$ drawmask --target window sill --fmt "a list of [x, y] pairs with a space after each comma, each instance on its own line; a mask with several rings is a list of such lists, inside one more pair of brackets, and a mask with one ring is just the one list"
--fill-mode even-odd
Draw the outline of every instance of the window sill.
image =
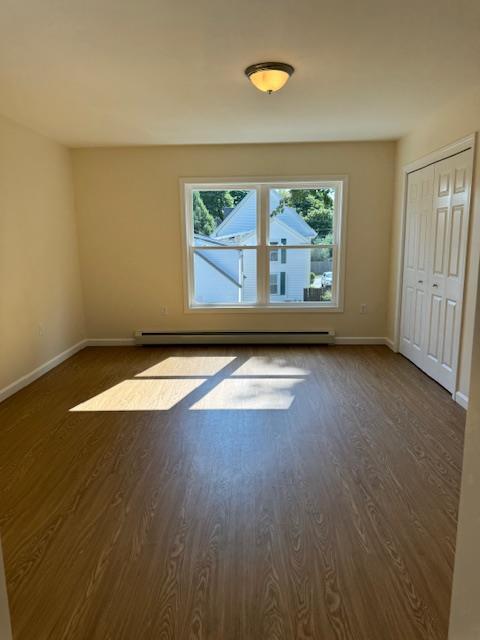
[[189, 314], [202, 313], [206, 314], [241, 313], [259, 314], [260, 313], [310, 313], [343, 313], [343, 307], [335, 304], [317, 304], [313, 303], [295, 304], [277, 303], [279, 304], [261, 305], [192, 305], [185, 308], [185, 313]]

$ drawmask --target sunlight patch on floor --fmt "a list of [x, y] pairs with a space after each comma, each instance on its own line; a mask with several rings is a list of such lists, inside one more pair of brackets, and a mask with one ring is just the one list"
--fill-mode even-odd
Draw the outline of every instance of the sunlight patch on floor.
[[306, 369], [289, 364], [287, 359], [279, 357], [273, 358], [257, 356], [251, 357], [232, 374], [232, 377], [239, 376], [302, 376], [307, 375], [311, 372]]
[[191, 407], [192, 410], [285, 410], [289, 409], [294, 399], [294, 388], [303, 380], [286, 378], [278, 379], [248, 379], [229, 379], [220, 381], [217, 385]]
[[126, 380], [69, 410], [73, 412], [92, 411], [135, 411], [168, 410], [205, 382], [205, 379], [154, 379]]
[[135, 376], [136, 378], [143, 377], [170, 376], [209, 376], [217, 374], [224, 368], [236, 359], [236, 356], [171, 356], [140, 373]]

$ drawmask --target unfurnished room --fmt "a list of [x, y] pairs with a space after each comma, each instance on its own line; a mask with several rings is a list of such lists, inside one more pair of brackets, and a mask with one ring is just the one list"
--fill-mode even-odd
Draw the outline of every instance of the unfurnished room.
[[480, 123], [480, 3], [473, 0], [368, 0], [186, 1], [158, 0], [0, 0], [0, 640], [480, 640], [480, 165], [477, 160]]

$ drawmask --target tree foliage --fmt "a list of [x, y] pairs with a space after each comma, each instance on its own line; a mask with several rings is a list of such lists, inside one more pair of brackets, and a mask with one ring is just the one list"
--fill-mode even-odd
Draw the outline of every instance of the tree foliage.
[[248, 192], [241, 190], [227, 190], [213, 191], [202, 191], [198, 192], [204, 204], [208, 211], [213, 217], [218, 225], [225, 219], [225, 211], [234, 208], [245, 196]]
[[235, 206], [246, 196], [248, 192], [244, 190], [232, 190], [229, 192], [233, 200], [233, 206]]
[[229, 191], [200, 191], [199, 194], [207, 210], [214, 219], [218, 226], [223, 221], [224, 217], [224, 208], [234, 208], [234, 199]]
[[195, 191], [193, 193], [193, 215], [194, 233], [209, 236], [215, 229], [217, 225], [214, 218], [208, 210], [201, 197], [199, 192]]
[[281, 194], [280, 206], [272, 213], [275, 215], [282, 212], [286, 206], [294, 208], [310, 227], [317, 232], [317, 236], [314, 241], [315, 244], [323, 243], [327, 244], [331, 242], [333, 227], [333, 215], [334, 209], [333, 190], [325, 188], [323, 189], [295, 189], [282, 191]]
[[202, 191], [193, 191], [193, 198], [194, 232], [200, 234], [209, 236], [224, 219], [227, 212], [236, 206], [246, 195], [248, 191], [238, 190], [206, 190]]

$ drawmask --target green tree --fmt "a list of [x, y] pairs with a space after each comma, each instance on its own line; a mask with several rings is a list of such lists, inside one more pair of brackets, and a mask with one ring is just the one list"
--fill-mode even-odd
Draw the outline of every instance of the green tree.
[[225, 190], [213, 191], [200, 191], [199, 193], [207, 210], [213, 217], [218, 226], [224, 219], [225, 217], [225, 209], [232, 209], [244, 198], [247, 192], [242, 190]]
[[334, 210], [333, 189], [296, 189], [283, 191], [281, 194], [281, 199], [279, 207], [273, 212], [273, 216], [279, 213], [287, 206], [294, 208], [297, 212], [317, 233], [314, 243], [330, 243], [333, 229], [333, 214]]
[[229, 192], [232, 197], [234, 202], [233, 206], [235, 206], [246, 196], [248, 192], [244, 190], [232, 190]]
[[235, 205], [234, 199], [229, 191], [221, 190], [223, 191], [200, 191], [199, 194], [208, 212], [214, 219], [218, 226], [223, 221], [224, 217], [224, 209], [234, 207]]
[[294, 206], [301, 215], [305, 214], [313, 207], [317, 207], [322, 206], [326, 209], [333, 209], [333, 190], [328, 188], [324, 188], [322, 189], [295, 189], [290, 191], [290, 198], [291, 206]]
[[210, 214], [205, 205], [199, 192], [195, 191], [193, 193], [193, 211], [194, 233], [200, 234], [208, 236], [214, 231], [217, 226], [214, 217]]

